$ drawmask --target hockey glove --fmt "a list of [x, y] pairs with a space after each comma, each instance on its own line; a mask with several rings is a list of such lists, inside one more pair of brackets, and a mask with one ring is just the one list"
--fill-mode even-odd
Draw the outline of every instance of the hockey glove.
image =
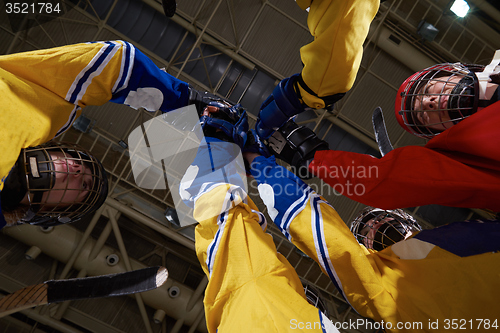
[[189, 97], [187, 105], [193, 105], [196, 107], [197, 117], [189, 112], [170, 112], [164, 113], [163, 117], [166, 122], [183, 131], [194, 131], [199, 124], [197, 120], [202, 116], [205, 109], [209, 105], [224, 109], [225, 108], [230, 109], [235, 105], [213, 94], [207, 92], [199, 91], [188, 86]]
[[263, 139], [268, 139], [272, 134], [276, 130], [282, 126], [292, 117], [304, 111], [305, 107], [300, 101], [294, 89], [300, 74], [296, 74], [288, 78], [283, 79], [275, 88], [270, 96], [265, 100], [260, 109], [257, 121], [255, 128], [258, 135]]
[[[235, 105], [224, 99], [207, 92], [201, 92], [189, 87], [189, 100], [188, 104], [194, 104], [199, 112], [202, 127], [206, 136], [217, 137], [225, 141], [235, 142], [242, 149], [246, 141], [246, 133], [248, 130], [248, 120], [246, 112], [240, 104]], [[222, 136], [223, 132], [227, 137]]]
[[228, 107], [226, 105], [219, 102], [210, 102], [205, 108], [200, 118], [201, 127], [205, 136], [210, 137], [217, 138], [224, 141], [233, 142], [243, 149], [247, 139], [247, 133], [249, 128], [246, 110], [243, 109], [240, 104]]
[[[254, 153], [258, 154], [267, 158], [271, 156], [271, 154], [265, 144], [262, 142], [254, 129], [247, 132], [247, 141], [243, 149], [243, 153], [247, 152]], [[250, 170], [250, 165], [245, 158], [244, 164], [245, 162], [245, 167], [247, 175], [249, 176], [251, 175]]]
[[265, 144], [261, 141], [259, 137], [256, 133], [254, 129], [251, 129], [247, 134], [247, 141], [244, 147], [243, 148], [243, 152], [247, 152], [256, 153], [263, 156], [267, 158], [271, 156], [271, 154]]
[[241, 149], [246, 141], [246, 133], [248, 130], [248, 119], [245, 111], [240, 104], [235, 105], [228, 101], [215, 95], [209, 93], [196, 90], [188, 86], [189, 94], [189, 98], [188, 105], [195, 105], [198, 116], [193, 122], [193, 115], [188, 112], [170, 112], [163, 115], [164, 120], [168, 123], [181, 130], [186, 131], [194, 131], [200, 124], [205, 136], [212, 137], [228, 142], [235, 142]]
[[313, 159], [316, 151], [325, 150], [329, 150], [328, 143], [318, 138], [314, 131], [306, 127], [298, 125], [290, 119], [286, 124], [277, 130], [268, 140], [268, 147], [270, 152], [278, 158], [290, 164], [294, 173], [302, 179], [309, 179], [315, 176], [308, 171], [308, 166]]
[[195, 105], [199, 115], [201, 116], [207, 105], [217, 105], [212, 103], [218, 103], [218, 105], [229, 108], [235, 105], [228, 101], [215, 95], [205, 91], [198, 91], [190, 86], [188, 87], [189, 95], [188, 105], [194, 104]]

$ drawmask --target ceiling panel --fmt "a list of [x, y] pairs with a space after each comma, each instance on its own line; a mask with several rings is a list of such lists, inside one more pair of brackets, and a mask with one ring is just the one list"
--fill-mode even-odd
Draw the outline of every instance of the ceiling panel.
[[266, 6], [257, 20], [248, 38], [243, 45], [243, 50], [257, 61], [262, 63], [272, 69], [275, 74], [282, 78], [292, 75], [300, 71], [302, 67], [300, 57], [297, 51], [300, 47], [312, 41], [312, 37], [307, 30], [300, 27], [293, 21], [271, 7]]

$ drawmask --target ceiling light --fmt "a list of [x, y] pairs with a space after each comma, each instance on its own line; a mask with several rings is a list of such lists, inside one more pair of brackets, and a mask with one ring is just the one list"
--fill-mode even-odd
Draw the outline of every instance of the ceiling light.
[[470, 7], [466, 1], [462, 0], [455, 0], [453, 4], [450, 9], [450, 10], [454, 13], [459, 17], [465, 17]]

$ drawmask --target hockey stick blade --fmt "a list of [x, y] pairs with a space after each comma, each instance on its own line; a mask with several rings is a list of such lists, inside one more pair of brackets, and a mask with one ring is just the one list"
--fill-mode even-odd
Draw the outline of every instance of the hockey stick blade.
[[165, 283], [168, 277], [168, 272], [165, 267], [157, 266], [122, 273], [82, 278], [59, 280], [52, 280], [39, 284], [26, 287], [4, 297], [0, 301], [0, 318], [22, 310], [41, 305], [65, 301], [84, 299], [116, 296], [132, 294], [151, 290], [159, 287]]
[[382, 157], [394, 149], [390, 141], [387, 131], [381, 107], [377, 107], [374, 111], [372, 115], [372, 121], [375, 137]]

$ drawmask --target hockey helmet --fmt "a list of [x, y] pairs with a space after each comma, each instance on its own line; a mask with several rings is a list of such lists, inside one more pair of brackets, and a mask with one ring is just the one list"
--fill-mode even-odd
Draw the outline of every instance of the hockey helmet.
[[22, 149], [19, 158], [6, 179], [1, 195], [2, 210], [7, 211], [16, 209], [23, 206], [27, 207], [25, 215], [20, 222], [45, 226], [49, 226], [76, 221], [98, 209], [105, 201], [108, 191], [108, 184], [104, 168], [100, 162], [86, 150], [74, 144], [52, 142], [41, 146]]
[[395, 112], [396, 118], [401, 126], [410, 133], [420, 137], [429, 139], [473, 114], [477, 111], [479, 99], [479, 84], [478, 79], [474, 72], [482, 70], [483, 66], [475, 65], [466, 66], [459, 63], [445, 63], [429, 67], [414, 74], [404, 81], [398, 91], [395, 104]]
[[421, 230], [420, 226], [412, 216], [400, 209], [392, 210], [386, 210], [370, 207], [365, 207], [351, 224], [350, 229], [360, 244], [368, 248], [379, 251], [400, 241], [409, 238], [413, 233]]

